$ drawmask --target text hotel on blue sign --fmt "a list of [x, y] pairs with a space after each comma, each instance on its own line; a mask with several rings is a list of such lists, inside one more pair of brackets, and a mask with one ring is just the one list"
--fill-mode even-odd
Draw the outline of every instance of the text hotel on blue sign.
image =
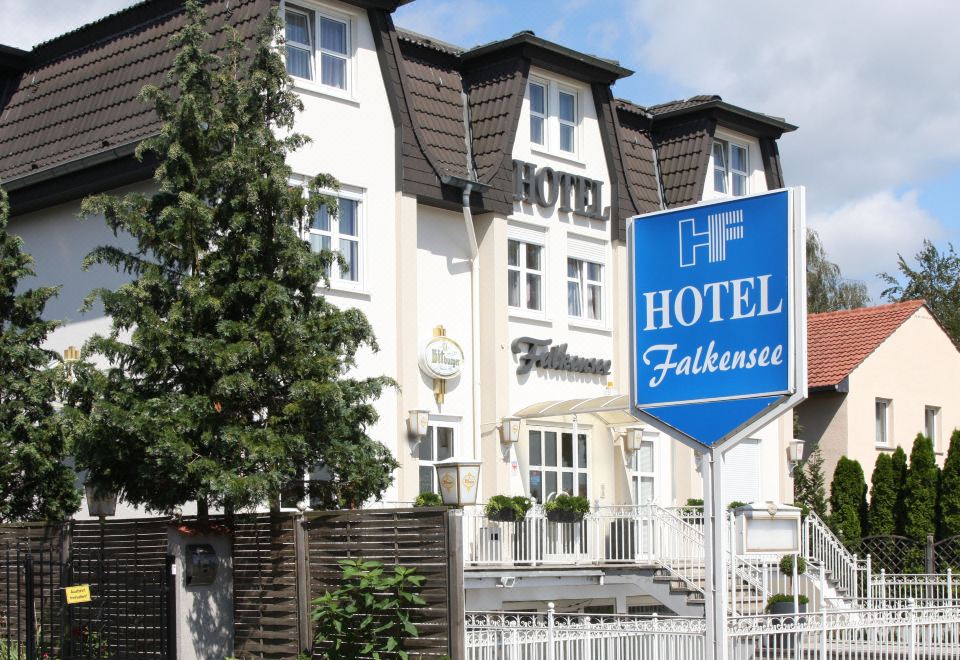
[[629, 239], [633, 256], [633, 275], [634, 406], [641, 409], [672, 405], [789, 394], [792, 390], [791, 317], [791, 227], [788, 221], [790, 199], [787, 190], [773, 193], [686, 208], [637, 218], [631, 223]]

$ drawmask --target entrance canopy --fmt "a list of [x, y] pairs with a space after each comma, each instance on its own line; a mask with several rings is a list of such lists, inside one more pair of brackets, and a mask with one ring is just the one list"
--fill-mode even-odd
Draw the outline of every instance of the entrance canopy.
[[629, 396], [624, 394], [590, 398], [561, 400], [536, 403], [517, 411], [514, 416], [524, 419], [542, 418], [575, 415], [590, 414], [595, 416], [609, 426], [634, 425], [642, 421], [629, 412]]

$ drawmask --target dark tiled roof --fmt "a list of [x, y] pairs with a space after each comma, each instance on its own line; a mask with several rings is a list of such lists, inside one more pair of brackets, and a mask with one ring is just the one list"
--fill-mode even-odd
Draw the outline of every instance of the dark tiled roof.
[[489, 183], [511, 150], [524, 94], [524, 86], [528, 68], [524, 61], [504, 61], [471, 73], [468, 85], [473, 155], [477, 177], [482, 182]]
[[446, 174], [469, 179], [464, 102], [462, 97], [463, 83], [460, 72], [454, 66], [453, 62], [447, 63], [441, 58], [428, 57], [428, 52], [421, 46], [403, 42], [400, 49], [404, 59], [405, 86], [409, 97], [413, 123], [417, 126], [421, 146], [441, 177]]
[[716, 121], [711, 119], [695, 119], [655, 131], [654, 136], [654, 144], [658, 152], [660, 173], [664, 194], [664, 201], [668, 208], [699, 202], [702, 195]]
[[397, 37], [401, 41], [410, 43], [439, 52], [451, 55], [459, 55], [463, 53], [464, 49], [458, 46], [424, 35], [408, 30], [400, 28], [396, 28]]
[[[169, 10], [181, 4], [161, 1], [141, 4], [39, 46], [31, 54], [31, 62], [0, 116], [0, 180], [8, 180], [142, 139], [158, 130], [158, 121], [152, 109], [137, 99], [138, 91], [147, 83], [162, 84], [174, 57], [168, 39], [184, 22], [183, 9]], [[227, 0], [215, 0], [209, 4], [213, 48], [222, 48], [225, 41], [224, 24], [229, 21], [247, 38], [253, 34], [269, 7], [270, 0], [232, 0], [227, 11]]]
[[926, 304], [922, 299], [872, 307], [808, 315], [808, 388], [833, 387], [840, 383], [884, 341], [918, 310]]
[[621, 151], [629, 193], [639, 213], [644, 213], [655, 211], [661, 209], [661, 202], [655, 154], [648, 121], [618, 104], [618, 114], [621, 130]]
[[658, 115], [679, 110], [687, 109], [712, 102], [723, 100], [719, 95], [697, 95], [687, 99], [677, 100], [651, 106], [646, 110], [653, 115]]

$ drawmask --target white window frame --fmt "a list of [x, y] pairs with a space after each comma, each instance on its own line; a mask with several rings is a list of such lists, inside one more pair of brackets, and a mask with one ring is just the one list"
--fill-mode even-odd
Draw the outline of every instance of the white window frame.
[[[527, 465], [527, 491], [532, 499], [536, 500], [531, 485], [531, 480], [534, 472], [540, 472], [540, 497], [537, 501], [541, 503], [553, 492], [563, 492], [563, 474], [570, 474], [573, 486], [571, 495], [583, 494], [579, 491], [580, 475], [585, 476], [585, 496], [589, 499], [591, 492], [590, 468], [592, 460], [590, 454], [591, 445], [589, 428], [577, 427], [575, 436], [573, 425], [527, 425], [525, 438], [527, 449], [525, 458]], [[546, 433], [556, 433], [556, 466], [546, 466]], [[563, 434], [571, 434], [573, 466], [563, 467]], [[539, 433], [540, 464], [533, 464], [531, 458], [531, 451], [534, 433]], [[586, 465], [580, 465], [579, 444], [579, 436], [584, 436]], [[556, 474], [556, 491], [547, 491], [547, 472]]]
[[[356, 86], [355, 74], [356, 64], [356, 30], [357, 18], [350, 14], [335, 10], [310, 0], [299, 0], [289, 3], [284, 3], [282, 19], [285, 27], [285, 16], [287, 11], [307, 15], [308, 22], [312, 29], [312, 40], [310, 56], [312, 78], [303, 78], [290, 74], [296, 88], [308, 90], [342, 98], [353, 99]], [[321, 18], [325, 18], [345, 25], [346, 43], [346, 54], [322, 48], [320, 41], [321, 31]], [[345, 88], [323, 84], [322, 79], [322, 54], [326, 54], [345, 60], [344, 82]], [[303, 48], [306, 44], [296, 43], [294, 47]]]
[[[924, 406], [924, 432], [931, 440], [935, 452], [941, 452], [942, 450], [940, 439], [940, 426], [941, 408], [937, 406]], [[932, 414], [933, 428], [931, 433], [929, 421], [931, 412]]]
[[[567, 312], [568, 316], [582, 322], [601, 325], [605, 322], [606, 314], [604, 278], [604, 263], [573, 255], [567, 255]], [[599, 309], [599, 314], [598, 318], [592, 318], [587, 314], [588, 302], [587, 289], [592, 286], [598, 287]], [[574, 314], [570, 309], [569, 289], [571, 284], [576, 284], [579, 291], [579, 300], [580, 314]], [[590, 280], [588, 265], [593, 265], [599, 268], [600, 280]], [[578, 273], [576, 278], [570, 275], [570, 261], [578, 263], [577, 269]]]
[[[508, 293], [507, 297], [509, 309], [527, 315], [533, 315], [539, 318], [545, 317], [547, 305], [546, 285], [547, 281], [547, 250], [545, 241], [532, 240], [528, 237], [520, 237], [508, 235], [507, 260], [507, 285]], [[538, 275], [540, 279], [540, 309], [527, 307], [526, 302], [528, 298], [527, 279], [528, 274]], [[518, 272], [520, 302], [519, 306], [510, 304], [510, 272]], [[526, 246], [538, 247], [540, 251], [540, 270], [535, 270], [530, 268], [527, 263], [527, 253]], [[515, 242], [520, 245], [517, 265], [510, 265], [509, 260], [510, 242]]]
[[[342, 200], [350, 200], [357, 204], [357, 236], [344, 235], [345, 240], [356, 240], [358, 244], [357, 255], [357, 270], [358, 276], [356, 281], [344, 278], [339, 266], [335, 263], [331, 265], [329, 276], [329, 290], [334, 291], [366, 292], [367, 274], [367, 231], [365, 194], [359, 189], [342, 186], [339, 191], [321, 190], [319, 193]], [[307, 216], [302, 224], [301, 238], [312, 246], [311, 235], [326, 235], [330, 237], [331, 250], [335, 252], [339, 249], [340, 234], [339, 229], [340, 213], [335, 218], [331, 218], [331, 229], [326, 231], [312, 228], [312, 218]], [[292, 182], [296, 185], [303, 185], [304, 177], [296, 177]], [[319, 281], [317, 287], [325, 287], [325, 282]]]
[[643, 471], [639, 469], [639, 457], [640, 451], [627, 451], [625, 457], [627, 464], [627, 470], [629, 477], [629, 487], [631, 499], [634, 505], [638, 505], [642, 504], [639, 499], [641, 491], [639, 487], [642, 480], [648, 479], [652, 481], [652, 486], [653, 498], [648, 504], [655, 503], [657, 498], [657, 442], [653, 440], [641, 440], [641, 446], [648, 446], [652, 449], [651, 467], [651, 471]]
[[[546, 148], [548, 147], [549, 121], [549, 111], [550, 107], [549, 98], [549, 86], [540, 81], [531, 79], [528, 83], [528, 103], [530, 111], [530, 134], [531, 144]], [[530, 90], [534, 86], [538, 87], [542, 90], [543, 98], [543, 113], [533, 111], [532, 96]], [[542, 141], [538, 142], [533, 139], [533, 119], [538, 118], [542, 121], [541, 130]]]
[[[449, 429], [452, 435], [452, 439], [449, 457], [457, 456], [457, 447], [460, 441], [460, 422], [452, 420], [436, 418], [431, 416], [429, 421], [427, 435], [422, 438], [417, 448], [417, 456], [418, 466], [417, 475], [418, 481], [417, 490], [422, 493], [420, 477], [423, 468], [430, 468], [431, 474], [432, 492], [440, 494], [435, 467], [436, 463], [444, 459], [437, 459], [438, 453], [436, 444], [438, 435], [435, 429], [440, 428]], [[433, 459], [420, 458], [425, 446], [431, 447]], [[423, 443], [433, 443], [427, 446]]]
[[[583, 118], [582, 105], [582, 94], [579, 89], [537, 76], [530, 75], [526, 92], [528, 110], [532, 117], [542, 117], [544, 121], [544, 139], [542, 143], [533, 142], [532, 130], [530, 134], [530, 146], [533, 151], [544, 152], [552, 156], [572, 160], [578, 160], [580, 156], [581, 127]], [[572, 96], [574, 104], [574, 118], [573, 122], [560, 119], [560, 93]], [[531, 84], [544, 89], [544, 114], [533, 113], [530, 94]], [[573, 131], [573, 149], [568, 151], [561, 148], [561, 126], [570, 126]]]
[[[714, 192], [718, 194], [732, 197], [739, 196], [745, 196], [750, 194], [750, 146], [746, 143], [719, 136], [714, 138], [711, 148], [711, 162], [712, 166], [711, 173], [714, 178]], [[743, 150], [746, 169], [742, 170], [734, 169], [732, 162], [732, 152], [734, 147]], [[743, 192], [739, 195], [734, 194], [734, 177], [743, 177]], [[716, 178], [718, 172], [723, 172], [724, 190], [717, 189]], [[722, 165], [717, 163], [715, 149], [720, 145], [723, 155], [724, 161]]]
[[[875, 398], [875, 446], [883, 448], [887, 448], [891, 446], [890, 438], [891, 424], [891, 416], [892, 400], [883, 398]], [[883, 412], [882, 417], [879, 415], [881, 406], [883, 407]]]

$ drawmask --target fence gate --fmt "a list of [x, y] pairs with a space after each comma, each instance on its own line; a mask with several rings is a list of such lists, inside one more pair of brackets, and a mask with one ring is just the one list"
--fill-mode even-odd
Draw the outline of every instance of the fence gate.
[[[170, 557], [165, 567], [132, 566], [127, 559], [97, 552], [85, 552], [67, 556], [62, 545], [9, 544], [0, 548], [0, 660], [94, 660], [173, 659], [174, 635], [171, 625]], [[79, 587], [71, 595], [81, 602], [68, 603], [67, 587]]]

